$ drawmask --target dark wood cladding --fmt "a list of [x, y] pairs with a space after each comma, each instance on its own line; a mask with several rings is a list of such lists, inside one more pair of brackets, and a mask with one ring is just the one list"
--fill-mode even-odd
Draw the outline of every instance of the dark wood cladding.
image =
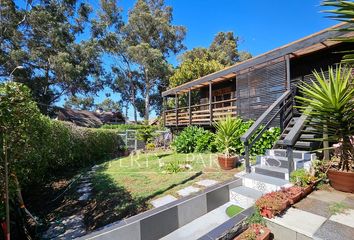
[[241, 117], [246, 120], [251, 119], [255, 120], [274, 102], [286, 91], [286, 61], [281, 61], [276, 63], [271, 63], [261, 68], [237, 75], [236, 80], [237, 113]]

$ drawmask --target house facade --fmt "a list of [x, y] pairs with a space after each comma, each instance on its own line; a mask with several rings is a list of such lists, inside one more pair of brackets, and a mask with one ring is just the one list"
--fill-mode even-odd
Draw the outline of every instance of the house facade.
[[[182, 128], [191, 125], [212, 126], [213, 122], [226, 116], [238, 116], [244, 119], [251, 119], [256, 120], [283, 94], [287, 91], [291, 91], [296, 94], [296, 86], [304, 81], [309, 82], [313, 77], [312, 70], [325, 70], [330, 66], [339, 63], [345, 51], [354, 50], [354, 43], [347, 43], [333, 40], [333, 38], [354, 35], [351, 31], [336, 31], [343, 28], [348, 24], [339, 24], [258, 56], [219, 71], [181, 85], [163, 92], [165, 107], [163, 119], [165, 126], [174, 129]], [[295, 110], [291, 107], [283, 110], [272, 124], [281, 124], [282, 129], [290, 121], [291, 117], [287, 111]], [[174, 102], [174, 107], [167, 107], [168, 103]], [[182, 101], [184, 105], [180, 106]]]

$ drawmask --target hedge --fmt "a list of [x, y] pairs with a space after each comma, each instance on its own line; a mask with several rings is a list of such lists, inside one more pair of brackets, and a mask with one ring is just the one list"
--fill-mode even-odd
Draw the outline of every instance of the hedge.
[[[28, 88], [21, 84], [15, 83], [0, 84], [0, 146], [5, 146], [6, 139], [10, 172], [16, 174], [22, 186], [44, 182], [48, 182], [50, 178], [55, 176], [60, 171], [66, 171], [69, 169], [78, 169], [116, 156], [123, 148], [124, 144], [117, 130], [107, 129], [93, 129], [78, 127], [73, 124], [50, 119], [40, 113], [36, 104], [32, 99], [31, 94]], [[2, 184], [4, 179], [3, 162], [0, 165], [0, 179]], [[2, 160], [5, 157], [2, 150], [0, 156]]]

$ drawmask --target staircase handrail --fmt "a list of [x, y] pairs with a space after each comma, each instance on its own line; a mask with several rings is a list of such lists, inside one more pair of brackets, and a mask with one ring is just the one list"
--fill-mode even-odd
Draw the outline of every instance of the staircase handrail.
[[297, 120], [295, 124], [286, 136], [283, 141], [283, 142], [285, 145], [293, 147], [296, 143], [300, 135], [306, 124], [308, 117], [309, 116], [303, 113]]
[[[293, 92], [291, 90], [287, 90], [273, 103], [269, 106], [267, 110], [257, 119], [241, 138], [240, 138], [243, 143], [244, 141], [245, 149], [245, 158], [246, 172], [250, 172], [251, 170], [249, 159], [249, 151], [250, 149], [256, 141], [260, 138], [262, 134], [276, 117], [283, 109], [285, 106], [284, 102], [288, 97], [292, 95]], [[261, 126], [263, 121], [278, 107], [281, 105], [282, 103], [283, 105], [271, 118], [267, 123], [265, 126], [252, 141], [253, 142], [249, 142], [249, 141], [255, 133], [260, 126]]]

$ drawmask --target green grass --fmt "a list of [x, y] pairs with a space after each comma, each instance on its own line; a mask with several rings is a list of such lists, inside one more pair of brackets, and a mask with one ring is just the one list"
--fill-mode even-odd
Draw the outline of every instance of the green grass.
[[244, 209], [240, 207], [235, 205], [230, 205], [230, 206], [226, 208], [226, 214], [231, 218], [238, 214], [239, 213]]

